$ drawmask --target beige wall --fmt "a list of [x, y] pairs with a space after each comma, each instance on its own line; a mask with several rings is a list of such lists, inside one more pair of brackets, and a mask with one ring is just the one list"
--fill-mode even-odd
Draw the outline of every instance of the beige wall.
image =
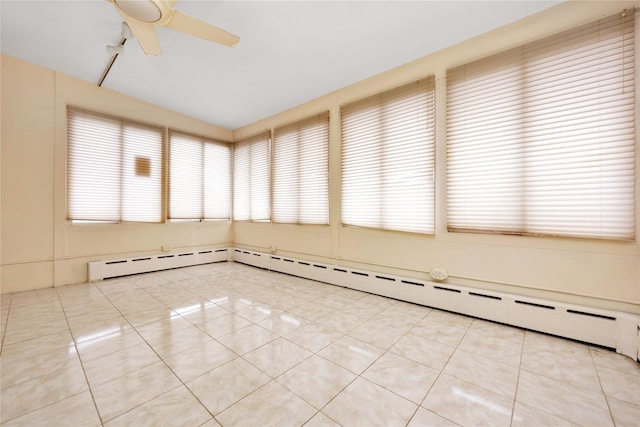
[[71, 105], [223, 140], [231, 140], [231, 132], [86, 82], [3, 55], [1, 59], [1, 198], [0, 221], [1, 226], [0, 283], [2, 293], [84, 282], [87, 277], [87, 261], [115, 257], [160, 252], [164, 245], [176, 249], [227, 246], [231, 244], [233, 236], [230, 221], [195, 223], [75, 225], [66, 220], [66, 106]]
[[340, 147], [339, 106], [346, 103], [434, 74], [437, 81], [436, 112], [445, 111], [446, 101], [444, 87], [447, 68], [575, 26], [619, 11], [638, 2], [567, 2], [518, 22], [426, 57], [234, 131], [235, 140], [327, 110], [331, 111], [330, 170], [331, 209], [330, 215], [331, 225], [326, 227], [281, 225], [258, 223], [235, 223], [234, 240], [237, 246], [276, 252], [282, 254], [424, 278], [432, 268], [444, 268], [451, 274], [448, 282], [606, 308], [611, 308], [640, 313], [640, 249], [638, 243], [611, 242], [564, 238], [552, 238], [450, 233], [446, 229], [445, 121], [442, 115], [438, 115], [436, 135], [436, 236], [426, 236], [340, 226]]

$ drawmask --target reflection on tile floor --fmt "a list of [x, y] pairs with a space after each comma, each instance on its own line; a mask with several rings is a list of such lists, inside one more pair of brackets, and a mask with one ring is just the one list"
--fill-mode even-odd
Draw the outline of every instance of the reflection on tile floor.
[[3, 426], [123, 426], [338, 426], [544, 426], [549, 425], [640, 426], [640, 364], [609, 350], [295, 277], [272, 273], [233, 263], [222, 263], [106, 280], [101, 282], [5, 295], [1, 295], [0, 420]]

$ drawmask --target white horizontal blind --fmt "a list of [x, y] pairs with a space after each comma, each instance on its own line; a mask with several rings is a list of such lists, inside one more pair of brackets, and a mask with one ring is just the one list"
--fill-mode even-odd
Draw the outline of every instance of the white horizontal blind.
[[72, 220], [91, 221], [113, 221], [162, 222], [162, 171], [163, 129], [90, 112], [69, 108], [68, 113], [67, 129], [68, 147], [68, 218]]
[[230, 173], [231, 150], [230, 144], [177, 132], [171, 130], [169, 148], [169, 219], [230, 219], [231, 182]]
[[218, 143], [206, 140], [203, 142], [204, 154], [204, 181], [203, 185], [204, 201], [204, 219], [230, 219], [231, 215], [231, 146], [227, 143]]
[[270, 215], [270, 197], [269, 193], [270, 177], [270, 131], [265, 133], [234, 143], [233, 196], [233, 216], [235, 221], [269, 221]]
[[434, 233], [434, 147], [435, 141], [434, 106], [434, 77], [430, 76], [417, 82], [341, 107], [342, 161], [342, 223], [348, 225], [430, 234]]
[[452, 231], [474, 231], [622, 239], [633, 239], [635, 226], [634, 115], [634, 31], [633, 12], [627, 12], [570, 30], [448, 71], [447, 76], [447, 130], [448, 228]]
[[273, 221], [279, 223], [316, 224], [329, 224], [328, 158], [329, 144], [329, 113], [326, 112], [297, 123], [274, 130], [273, 165]]

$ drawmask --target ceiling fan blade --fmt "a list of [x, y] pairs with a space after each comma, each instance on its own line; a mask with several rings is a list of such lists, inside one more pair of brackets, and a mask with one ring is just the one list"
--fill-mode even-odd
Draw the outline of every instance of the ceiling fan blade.
[[153, 24], [146, 23], [130, 18], [122, 13], [122, 15], [138, 43], [144, 51], [146, 55], [161, 56], [161, 51], [159, 41]]
[[231, 47], [235, 46], [239, 42], [240, 38], [233, 34], [219, 28], [177, 11], [175, 11], [171, 20], [166, 26], [168, 28], [201, 38], [210, 41]]

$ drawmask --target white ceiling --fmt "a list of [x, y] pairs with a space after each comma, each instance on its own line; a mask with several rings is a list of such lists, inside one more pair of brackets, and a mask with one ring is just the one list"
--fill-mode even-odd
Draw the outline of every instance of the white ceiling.
[[[232, 130], [269, 116], [348, 85], [552, 6], [559, 1], [274, 1], [203, 1], [179, 0], [174, 8], [241, 36], [236, 48], [229, 48], [163, 28], [157, 30], [163, 53], [162, 57], [146, 57], [134, 40], [128, 41], [103, 86]], [[111, 3], [101, 0], [69, 1], [14, 1], [0, 0], [1, 52], [96, 84], [111, 58], [104, 46], [119, 43], [122, 20]]]

